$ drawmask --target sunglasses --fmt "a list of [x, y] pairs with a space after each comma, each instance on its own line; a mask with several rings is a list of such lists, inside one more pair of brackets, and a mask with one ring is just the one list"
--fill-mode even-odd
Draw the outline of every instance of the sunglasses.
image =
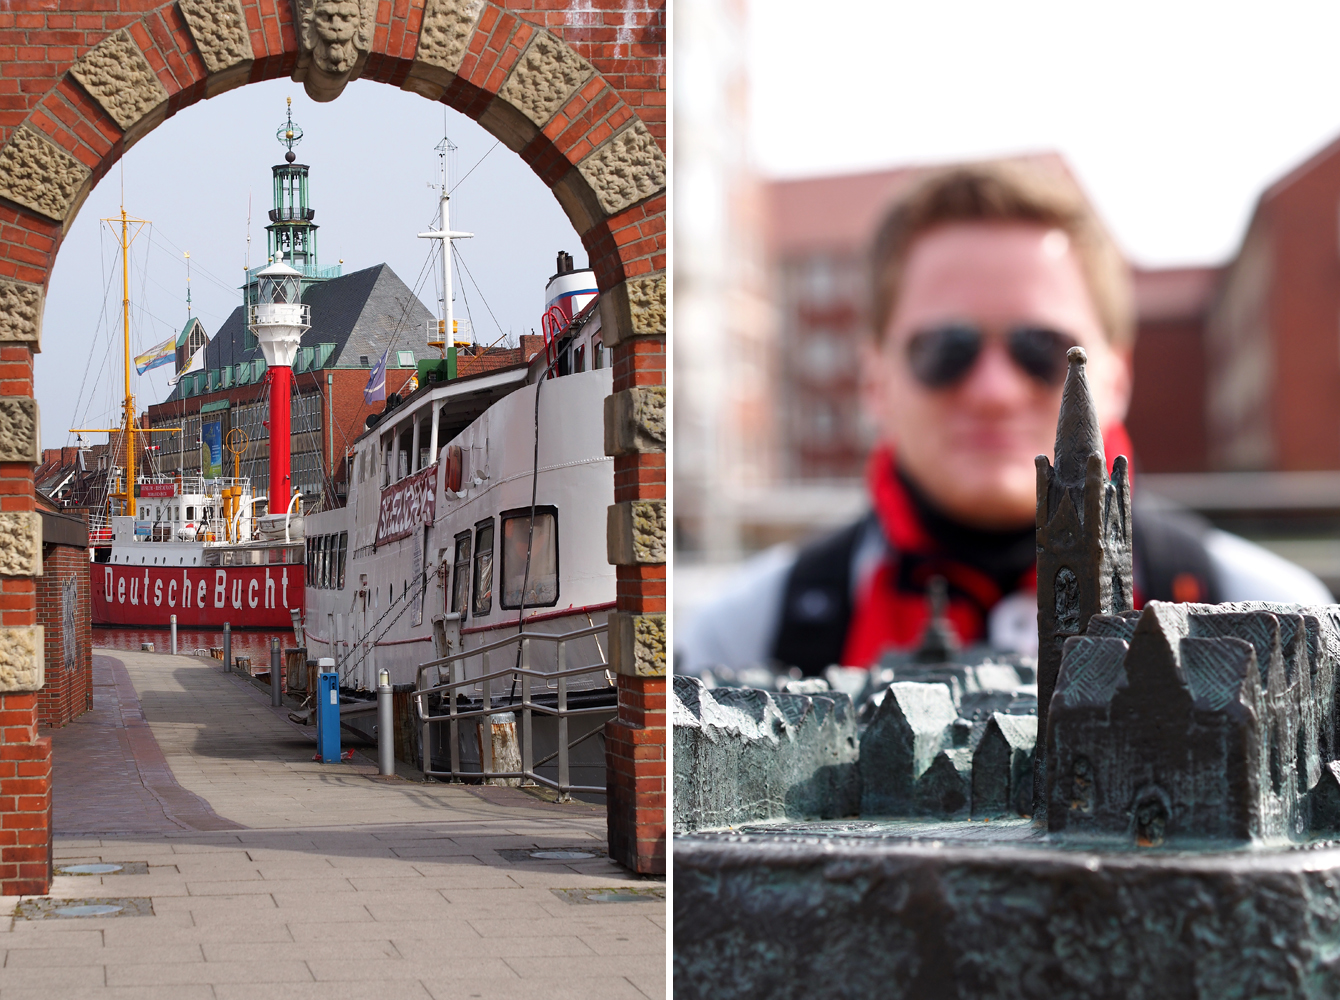
[[[914, 377], [927, 388], [947, 388], [963, 380], [976, 364], [988, 336], [980, 327], [967, 323], [951, 323], [917, 332], [907, 343], [908, 362]], [[1008, 331], [1003, 339], [1008, 356], [1021, 371], [1044, 385], [1053, 387], [1063, 383], [1068, 369], [1067, 351], [1078, 343], [1070, 336], [1043, 326], [1020, 325]]]

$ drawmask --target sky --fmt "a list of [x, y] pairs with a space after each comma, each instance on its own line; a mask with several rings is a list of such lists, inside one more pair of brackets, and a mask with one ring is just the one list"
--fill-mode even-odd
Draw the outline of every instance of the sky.
[[1059, 2], [872, 2], [857, 0], [825, 8], [842, 16], [816, 16], [815, 5], [794, 0], [752, 0], [748, 42], [751, 147], [755, 165], [768, 176], [793, 177], [1054, 149], [1065, 156], [1128, 256], [1138, 265], [1161, 266], [1225, 261], [1235, 251], [1260, 192], [1340, 134], [1340, 5], [1330, 2], [1220, 3], [1131, 0], [1118, 4]]
[[[60, 248], [49, 287], [35, 381], [45, 448], [74, 443], [69, 427], [115, 427], [123, 398], [121, 300], [118, 236], [100, 219], [119, 216], [123, 176], [126, 214], [153, 222], [133, 240], [131, 252], [132, 353], [139, 354], [179, 332], [187, 320], [185, 251], [190, 253], [192, 310], [212, 336], [240, 301], [250, 202], [251, 266], [265, 262], [267, 212], [272, 206], [271, 166], [284, 158], [275, 134], [285, 119], [285, 97], [293, 98], [293, 119], [304, 131], [297, 162], [310, 164], [310, 207], [315, 208], [320, 266], [342, 263], [345, 273], [386, 262], [411, 289], [423, 278], [418, 297], [439, 316], [439, 273], [424, 263], [435, 242], [416, 238], [437, 216], [439, 155], [435, 148], [445, 133], [458, 150], [451, 155], [452, 228], [477, 234], [455, 244], [469, 274], [455, 270], [455, 315], [472, 319], [477, 338], [486, 343], [538, 329], [545, 284], [554, 271], [556, 251], [567, 250], [585, 267], [586, 252], [554, 197], [522, 161], [473, 121], [440, 105], [382, 84], [355, 81], [334, 103], [310, 102], [299, 83], [280, 80], [247, 86], [186, 108], [143, 139], [106, 175], [85, 202]], [[167, 398], [172, 365], [132, 377], [138, 410]], [[418, 348], [421, 331], [406, 332], [401, 348]]]

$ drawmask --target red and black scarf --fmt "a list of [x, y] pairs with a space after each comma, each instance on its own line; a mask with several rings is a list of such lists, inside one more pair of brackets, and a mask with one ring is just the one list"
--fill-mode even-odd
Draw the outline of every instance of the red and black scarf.
[[[986, 640], [989, 613], [1005, 595], [1019, 591], [1034, 592], [1036, 587], [1032, 525], [1010, 532], [982, 532], [960, 525], [938, 512], [899, 471], [893, 451], [879, 447], [870, 457], [866, 482], [886, 544], [881, 558], [859, 582], [841, 661], [845, 666], [872, 666], [886, 650], [906, 651], [916, 646], [926, 626], [929, 613], [927, 599], [928, 582], [936, 575], [946, 578], [949, 592], [948, 617], [965, 646]], [[1133, 453], [1125, 428], [1118, 423], [1104, 434], [1104, 445], [1109, 464], [1116, 455]]]

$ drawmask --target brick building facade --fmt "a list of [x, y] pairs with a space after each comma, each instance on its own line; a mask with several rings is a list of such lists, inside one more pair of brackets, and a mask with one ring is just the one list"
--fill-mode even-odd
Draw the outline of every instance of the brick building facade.
[[38, 623], [43, 627], [45, 680], [38, 702], [39, 726], [58, 729], [91, 708], [93, 696], [91, 661], [92, 631], [87, 519], [86, 512], [77, 509], [59, 508], [39, 495], [38, 506], [43, 526], [43, 572], [37, 583]]
[[[663, 0], [619, 0], [593, 8], [583, 0], [393, 0], [373, 6], [369, 54], [352, 72], [448, 105], [475, 119], [529, 165], [558, 199], [581, 238], [602, 296], [602, 340], [612, 353], [613, 401], [607, 406], [606, 449], [614, 458], [616, 504], [639, 504], [640, 524], [665, 502], [664, 411], [666, 324], [666, 12]], [[193, 103], [246, 83], [291, 76], [304, 58], [307, 90], [335, 100], [348, 79], [324, 69], [325, 54], [302, 46], [317, 35], [296, 22], [298, 5], [278, 0], [56, 0], [0, 10], [0, 412], [0, 511], [11, 518], [14, 539], [38, 532], [32, 471], [40, 456], [31, 356], [41, 348], [42, 300], [61, 240], [88, 192], [132, 143]], [[0, 893], [39, 893], [49, 886], [50, 742], [36, 732], [40, 674], [36, 582], [41, 566], [37, 546], [8, 541], [0, 559], [0, 652], [18, 668], [5, 677], [0, 702]], [[638, 711], [634, 704], [665, 691], [665, 575], [662, 563], [619, 566], [618, 610], [611, 616], [611, 667], [618, 675], [621, 726], [638, 733], [648, 769], [631, 796], [611, 780], [610, 839], [615, 858], [637, 871], [664, 871], [665, 711]], [[615, 538], [610, 552], [634, 551]]]
[[1340, 469], [1340, 286], [1340, 140], [1336, 140], [1267, 188], [1260, 197], [1239, 250], [1226, 267], [1205, 322], [1207, 434], [1210, 466], [1215, 469], [1297, 471]]

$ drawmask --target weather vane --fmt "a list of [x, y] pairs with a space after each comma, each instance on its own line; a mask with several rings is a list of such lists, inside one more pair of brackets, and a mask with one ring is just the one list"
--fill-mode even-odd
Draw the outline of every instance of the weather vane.
[[301, 141], [303, 134], [302, 129], [293, 122], [291, 109], [292, 101], [290, 96], [287, 100], [287, 111], [286, 122], [276, 131], [276, 136], [280, 143], [287, 147], [285, 158], [287, 162], [292, 163], [297, 158], [292, 149]]

